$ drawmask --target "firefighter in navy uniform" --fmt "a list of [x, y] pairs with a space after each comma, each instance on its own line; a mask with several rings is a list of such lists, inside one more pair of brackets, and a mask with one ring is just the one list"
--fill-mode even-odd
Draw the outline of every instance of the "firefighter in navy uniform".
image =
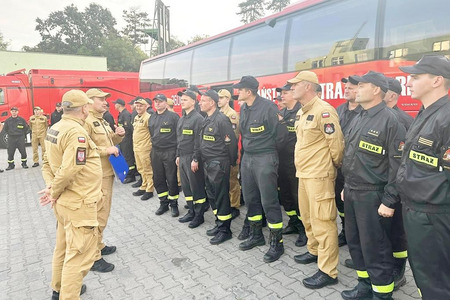
[[178, 203], [179, 193], [177, 178], [176, 153], [177, 145], [177, 139], [176, 130], [179, 117], [176, 113], [170, 112], [167, 108], [167, 99], [165, 95], [161, 94], [157, 94], [153, 99], [155, 104], [156, 112], [152, 114], [149, 120], [149, 129], [152, 143], [151, 160], [153, 171], [153, 180], [154, 186], [158, 194], [160, 201], [160, 206], [154, 214], [161, 215], [170, 209], [172, 217], [179, 217]]
[[8, 136], [8, 143], [7, 147], [8, 157], [8, 166], [6, 169], [7, 171], [15, 168], [14, 160], [14, 156], [16, 148], [18, 149], [21, 155], [21, 164], [24, 169], [28, 168], [27, 163], [27, 155], [25, 147], [25, 139], [29, 128], [27, 124], [26, 120], [19, 116], [18, 115], [18, 111], [19, 111], [17, 107], [11, 107], [11, 117], [5, 120], [3, 130]]
[[297, 247], [305, 246], [307, 242], [305, 231], [300, 215], [298, 203], [298, 180], [296, 176], [295, 177], [296, 171], [294, 160], [295, 145], [297, 140], [295, 126], [296, 115], [301, 106], [293, 97], [293, 93], [291, 89], [291, 84], [287, 84], [275, 90], [281, 94], [281, 102], [285, 107], [281, 109], [280, 114], [286, 124], [288, 131], [288, 141], [279, 151], [278, 185], [279, 187], [280, 203], [284, 208], [289, 218], [288, 224], [283, 230], [283, 234], [288, 234], [299, 233], [298, 237], [295, 243]]
[[443, 56], [430, 56], [423, 56], [415, 65], [399, 68], [404, 72], [412, 75], [407, 85], [410, 89], [412, 98], [421, 101], [423, 105], [408, 132], [401, 162], [397, 176], [397, 184], [403, 207], [403, 220], [406, 232], [408, 244], [408, 256], [414, 278], [422, 298], [426, 300], [445, 299], [450, 299], [450, 257], [449, 253], [450, 245], [450, 120], [450, 104], [448, 94], [450, 86], [450, 60]]
[[55, 110], [54, 111], [51, 115], [50, 120], [50, 126], [54, 126], [53, 125], [61, 120], [63, 114], [63, 110], [61, 106], [61, 102], [57, 102], [55, 106]]
[[125, 184], [130, 183], [136, 181], [136, 168], [133, 147], [133, 138], [132, 140], [133, 132], [132, 117], [130, 112], [126, 109], [125, 105], [125, 101], [122, 99], [118, 99], [112, 102], [115, 106], [115, 110], [119, 111], [118, 120], [118, 126], [125, 128], [125, 135], [122, 141], [119, 145], [119, 147], [129, 167], [127, 175], [123, 182]]
[[[342, 78], [341, 81], [344, 85], [344, 95], [346, 102], [340, 105], [336, 109], [339, 117], [339, 121], [344, 137], [350, 128], [351, 121], [359, 114], [362, 109], [360, 105], [355, 102], [357, 89], [357, 82], [351, 81], [347, 78]], [[341, 219], [342, 227], [341, 233], [338, 236], [338, 243], [339, 247], [347, 244], [345, 236], [345, 224], [344, 203], [341, 197], [341, 193], [344, 188], [344, 178], [342, 174], [341, 168], [337, 168], [337, 175], [335, 185], [335, 200], [338, 213]], [[350, 264], [350, 268], [352, 265], [351, 258], [345, 261]]]
[[239, 245], [240, 250], [245, 251], [265, 244], [265, 239], [262, 230], [262, 214], [265, 213], [270, 231], [270, 247], [263, 259], [266, 263], [276, 261], [284, 252], [284, 248], [282, 236], [283, 224], [281, 209], [278, 198], [277, 186], [279, 158], [277, 151], [277, 144], [278, 128], [280, 123], [278, 110], [275, 104], [257, 94], [259, 83], [253, 76], [243, 76], [239, 82], [232, 87], [239, 90], [239, 100], [246, 102], [241, 106], [239, 127], [241, 132], [243, 153], [241, 161], [241, 172], [243, 196], [248, 206], [247, 216], [250, 226], [250, 237]]
[[208, 115], [203, 122], [200, 134], [201, 136], [201, 143], [200, 147], [204, 169], [206, 192], [211, 206], [216, 217], [216, 230], [215, 235], [210, 241], [211, 244], [218, 245], [232, 238], [232, 234], [230, 228], [232, 216], [229, 194], [230, 174], [230, 165], [236, 166], [237, 156], [237, 140], [230, 121], [227, 116], [220, 112], [217, 106], [219, 100], [219, 96], [217, 92], [213, 90], [209, 90], [202, 95], [200, 103], [200, 109]]
[[[407, 244], [406, 233], [404, 228], [401, 201], [396, 204], [394, 215], [392, 220], [392, 224], [390, 237], [392, 246], [394, 261], [394, 268], [393, 272], [394, 280], [394, 290], [396, 290], [406, 283], [405, 271], [407, 256]], [[398, 108], [397, 104], [398, 98], [402, 91], [401, 83], [396, 79], [387, 77], [389, 87], [384, 99], [387, 106], [393, 109], [397, 116], [399, 121], [405, 128], [407, 133], [414, 119], [409, 114]]]
[[188, 207], [188, 213], [179, 219], [179, 222], [184, 223], [189, 222], [189, 228], [195, 228], [204, 223], [204, 208], [206, 200], [205, 185], [203, 167], [200, 148], [201, 139], [200, 132], [204, 118], [195, 110], [196, 95], [190, 90], [187, 90], [181, 93], [181, 98], [180, 102], [182, 108], [186, 114], [180, 118], [177, 124], [177, 155], [176, 162], [180, 172], [181, 183]]
[[392, 293], [394, 288], [393, 273], [393, 260], [391, 243], [389, 238], [392, 218], [396, 204], [400, 200], [395, 185], [395, 179], [400, 162], [406, 131], [404, 127], [399, 123], [395, 114], [382, 100], [388, 89], [388, 83], [386, 77], [380, 73], [370, 71], [362, 76], [350, 76], [351, 80], [358, 82], [358, 89], [356, 101], [362, 106], [363, 110], [354, 120], [346, 138], [346, 144], [342, 169], [345, 180], [344, 194], [346, 236], [349, 249], [358, 277], [358, 284], [353, 290], [344, 290], [341, 294], [344, 299], [360, 299], [365, 297], [375, 299], [392, 299]]

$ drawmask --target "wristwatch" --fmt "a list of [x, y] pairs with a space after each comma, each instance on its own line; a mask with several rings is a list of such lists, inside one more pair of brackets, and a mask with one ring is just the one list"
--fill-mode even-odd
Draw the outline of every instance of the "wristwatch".
[[193, 161], [197, 163], [198, 163], [198, 160], [194, 158]]

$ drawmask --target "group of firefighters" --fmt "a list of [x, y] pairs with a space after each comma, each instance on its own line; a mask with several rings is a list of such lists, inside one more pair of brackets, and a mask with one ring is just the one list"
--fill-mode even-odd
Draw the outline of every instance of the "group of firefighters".
[[[242, 252], [266, 244], [263, 226], [269, 227], [269, 247], [263, 258], [268, 263], [278, 260], [284, 252], [283, 234], [298, 234], [295, 246], [307, 246], [307, 251], [293, 258], [299, 264], [317, 263], [318, 272], [302, 281], [306, 287], [316, 289], [337, 283], [338, 247], [348, 244], [351, 259], [345, 260], [345, 265], [357, 271], [358, 283], [353, 289], [341, 292], [343, 299], [392, 299], [392, 292], [405, 283], [405, 265], [408, 257], [422, 299], [450, 299], [450, 279], [446, 273], [450, 268], [449, 244], [450, 236], [450, 106], [448, 95], [450, 84], [450, 61], [442, 56], [425, 56], [414, 65], [399, 68], [411, 77], [407, 85], [414, 99], [420, 100], [423, 105], [415, 121], [395, 105], [403, 89], [398, 81], [373, 71], [343, 78], [346, 102], [336, 109], [318, 97], [319, 80], [315, 73], [304, 70], [277, 89], [283, 109], [279, 110], [273, 102], [258, 95], [259, 82], [252, 76], [244, 76], [234, 85], [241, 108], [239, 115], [228, 105], [233, 96], [228, 89], [200, 91], [194, 85], [180, 93], [181, 119], [171, 108], [171, 99], [160, 93], [150, 100], [138, 97], [131, 102], [133, 112], [128, 112], [122, 99], [112, 101], [119, 112], [117, 125], [110, 126], [103, 116], [110, 95], [98, 89], [68, 91], [62, 99], [63, 118], [46, 131], [44, 160], [42, 170], [46, 186], [41, 192], [41, 204], [52, 204], [58, 224], [52, 276], [53, 299], [75, 299], [86, 290], [81, 280], [89, 271], [110, 272], [115, 268], [101, 257], [116, 252], [116, 247], [104, 245], [102, 235], [110, 213], [114, 176], [109, 156], [123, 154], [130, 167], [125, 183], [135, 182], [133, 195], [147, 201], [156, 194], [159, 200], [158, 216], [170, 211], [172, 217], [179, 217], [178, 203], [180, 184], [185, 197], [187, 213], [178, 220], [193, 229], [204, 223], [204, 214], [210, 207], [215, 217], [215, 226], [206, 231], [212, 245], [220, 244], [232, 238], [230, 223], [239, 213], [241, 195], [248, 208], [243, 227], [238, 237]], [[282, 205], [290, 222], [283, 228]], [[342, 221], [342, 230], [339, 235], [336, 220], [338, 213]], [[32, 122], [38, 122], [40, 115], [36, 113]]]

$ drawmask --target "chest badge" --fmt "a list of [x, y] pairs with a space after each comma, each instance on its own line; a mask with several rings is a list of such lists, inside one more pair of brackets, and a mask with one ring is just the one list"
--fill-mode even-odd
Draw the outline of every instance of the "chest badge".
[[368, 134], [378, 137], [380, 133], [379, 132], [379, 131], [374, 130], [370, 129], [368, 132]]

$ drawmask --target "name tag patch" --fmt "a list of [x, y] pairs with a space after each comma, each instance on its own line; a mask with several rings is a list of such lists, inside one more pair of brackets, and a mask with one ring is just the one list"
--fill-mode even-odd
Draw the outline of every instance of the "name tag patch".
[[215, 141], [215, 137], [214, 136], [204, 135], [203, 134], [203, 139], [207, 141], [213, 141], [214, 142]]
[[253, 133], [259, 133], [264, 131], [265, 129], [264, 125], [263, 125], [259, 127], [250, 127], [250, 132]]
[[363, 149], [367, 150], [367, 151], [379, 154], [382, 154], [383, 152], [383, 147], [366, 142], [362, 140], [360, 140], [359, 145], [360, 148]]
[[187, 129], [183, 129], [182, 134], [185, 135], [193, 135], [193, 130]]
[[295, 132], [295, 127], [291, 126], [287, 126], [288, 131], [291, 132]]
[[431, 166], [436, 167], [438, 166], [438, 158], [430, 156], [411, 150], [409, 154], [409, 158], [418, 162], [426, 164]]
[[160, 132], [163, 133], [170, 133], [171, 132], [171, 128], [160, 128]]

